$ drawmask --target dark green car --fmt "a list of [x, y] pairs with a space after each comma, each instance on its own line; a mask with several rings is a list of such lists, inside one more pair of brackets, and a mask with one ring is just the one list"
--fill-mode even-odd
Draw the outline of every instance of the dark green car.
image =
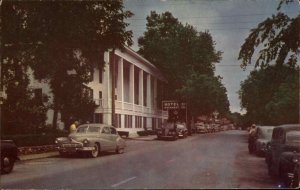
[[266, 159], [268, 166], [268, 171], [271, 176], [277, 176], [280, 181], [284, 187], [299, 187], [300, 162], [300, 124], [290, 124], [288, 125], [282, 125], [274, 128], [271, 141], [268, 150]]

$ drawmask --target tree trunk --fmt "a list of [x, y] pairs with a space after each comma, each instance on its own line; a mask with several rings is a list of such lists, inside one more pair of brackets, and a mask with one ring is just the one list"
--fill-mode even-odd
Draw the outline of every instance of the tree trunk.
[[55, 131], [57, 129], [57, 125], [58, 111], [58, 107], [56, 102], [54, 99], [54, 110], [53, 117], [52, 126]]

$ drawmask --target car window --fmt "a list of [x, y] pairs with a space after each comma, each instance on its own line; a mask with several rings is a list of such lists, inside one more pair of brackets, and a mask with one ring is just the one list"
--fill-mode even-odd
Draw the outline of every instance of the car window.
[[78, 127], [76, 132], [79, 133], [86, 133], [86, 132], [88, 128], [88, 126], [80, 126], [82, 127]]
[[100, 130], [100, 128], [98, 127], [91, 126], [89, 127], [87, 132], [99, 132]]
[[288, 131], [286, 134], [286, 142], [289, 143], [300, 143], [300, 131]]
[[111, 134], [117, 134], [117, 130], [115, 128], [111, 127], [110, 130], [111, 130]]
[[272, 139], [273, 140], [277, 140], [278, 138], [278, 132], [279, 132], [278, 128], [277, 128], [273, 130]]
[[104, 127], [102, 131], [102, 133], [106, 134], [110, 134], [110, 128], [108, 127]]

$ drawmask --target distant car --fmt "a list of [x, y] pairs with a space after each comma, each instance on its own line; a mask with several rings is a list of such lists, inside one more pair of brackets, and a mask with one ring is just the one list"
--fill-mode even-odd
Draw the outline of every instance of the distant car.
[[197, 123], [195, 124], [196, 132], [199, 133], [207, 133], [208, 132], [206, 127], [204, 123]]
[[208, 133], [212, 133], [213, 131], [212, 127], [210, 126], [212, 125], [206, 124], [205, 125]]
[[76, 153], [85, 153], [89, 154], [89, 156], [94, 158], [98, 157], [101, 151], [114, 151], [117, 153], [123, 153], [126, 145], [125, 140], [121, 138], [114, 127], [109, 125], [101, 124], [83, 124], [78, 127], [75, 133], [71, 133], [68, 137], [61, 137], [56, 139], [55, 142], [61, 156], [65, 156], [69, 154]]
[[273, 133], [274, 126], [258, 126], [256, 130], [256, 139], [255, 144], [256, 148], [255, 149], [255, 153], [258, 155], [265, 155], [267, 149], [267, 145], [269, 141], [270, 142], [272, 135], [272, 131]]
[[1, 140], [1, 153], [0, 151], [1, 157], [1, 174], [6, 174], [10, 173], [13, 169], [15, 161], [19, 159], [18, 156], [18, 149], [15, 143], [11, 140]]
[[268, 153], [267, 157], [268, 171], [270, 175], [279, 177], [279, 180], [283, 183], [284, 187], [299, 187], [300, 181], [299, 182], [300, 168], [300, 124], [290, 124], [288, 125], [282, 125], [274, 128], [273, 131]]
[[185, 138], [188, 136], [188, 130], [185, 124], [183, 123], [178, 123], [177, 125], [176, 123], [178, 137]]

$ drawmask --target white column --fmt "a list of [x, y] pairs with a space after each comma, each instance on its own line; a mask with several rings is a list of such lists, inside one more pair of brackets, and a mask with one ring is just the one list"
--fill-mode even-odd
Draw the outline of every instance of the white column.
[[130, 63], [130, 102], [134, 104], [134, 65]]
[[151, 110], [151, 76], [149, 73], [147, 76], [147, 108], [148, 106]]
[[153, 99], [154, 97], [153, 102], [153, 110], [157, 110], [157, 78], [154, 78], [153, 83], [154, 81], [154, 90], [153, 88], [154, 92], [154, 96]]
[[[109, 63], [110, 61], [109, 52], [105, 52], [104, 56], [105, 66], [105, 67], [103, 75], [104, 76], [103, 79], [103, 105], [106, 109], [110, 110], [110, 113], [111, 113], [111, 80], [110, 67]], [[105, 114], [103, 114], [104, 119], [103, 117], [105, 123], [110, 124], [111, 124], [111, 114]]]
[[139, 72], [139, 106], [140, 104], [143, 108], [143, 70], [140, 69]]
[[118, 93], [118, 101], [121, 101], [122, 103], [122, 110], [124, 107], [123, 103], [124, 101], [124, 89], [123, 85], [124, 83], [123, 68], [123, 58], [120, 58], [118, 62], [118, 85], [117, 89]]

